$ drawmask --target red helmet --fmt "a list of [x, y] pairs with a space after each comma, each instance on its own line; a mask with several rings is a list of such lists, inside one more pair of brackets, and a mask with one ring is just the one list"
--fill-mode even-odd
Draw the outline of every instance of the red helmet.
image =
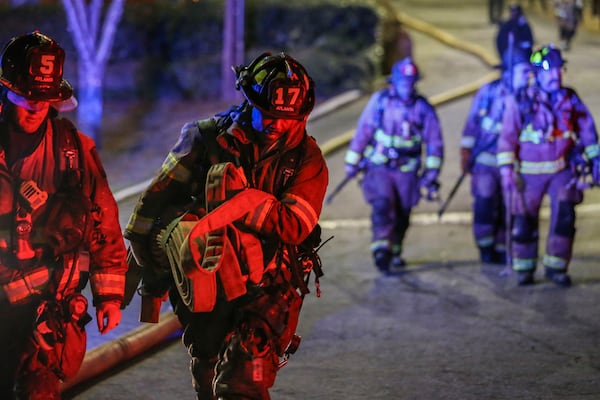
[[250, 104], [258, 109], [264, 114], [275, 118], [294, 119], [302, 120], [312, 111], [315, 102], [314, 83], [300, 63], [282, 51], [277, 56], [270, 53], [264, 53], [257, 58], [247, 66], [233, 67], [236, 74], [236, 88], [241, 91]]
[[1, 57], [0, 83], [16, 94], [30, 101], [38, 101], [61, 102], [70, 99], [73, 93], [73, 88], [63, 77], [63, 67], [65, 56], [64, 50], [52, 38], [35, 31], [11, 39], [4, 48]]
[[419, 69], [413, 61], [411, 57], [407, 57], [397, 62], [392, 66], [390, 82], [396, 82], [402, 80], [410, 79], [415, 81], [420, 78]]

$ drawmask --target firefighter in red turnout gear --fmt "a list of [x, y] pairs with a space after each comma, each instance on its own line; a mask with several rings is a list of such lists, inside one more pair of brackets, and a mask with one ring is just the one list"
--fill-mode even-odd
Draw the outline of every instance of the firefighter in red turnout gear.
[[593, 118], [586, 106], [573, 89], [562, 86], [562, 69], [565, 62], [559, 49], [550, 44], [532, 53], [531, 60], [536, 76], [536, 85], [528, 89], [528, 93], [518, 93], [526, 96], [529, 104], [513, 98], [507, 101], [502, 130], [498, 145], [497, 159], [502, 178], [503, 189], [512, 199], [512, 267], [518, 274], [518, 284], [527, 285], [534, 283], [534, 274], [538, 260], [539, 214], [543, 198], [549, 195], [551, 211], [549, 230], [542, 262], [545, 270], [545, 276], [560, 286], [566, 287], [572, 283], [567, 272], [572, 255], [575, 232], [575, 206], [583, 200], [583, 190], [586, 178], [591, 178], [596, 186], [600, 183], [600, 155], [597, 132]]
[[[143, 271], [142, 295], [161, 299], [168, 292], [176, 313], [184, 327], [183, 342], [190, 354], [193, 383], [198, 399], [267, 399], [277, 371], [299, 343], [295, 331], [304, 294], [308, 292], [305, 281], [312, 265], [318, 277], [319, 260], [310, 254], [320, 243], [320, 228], [317, 224], [328, 182], [328, 171], [322, 154], [314, 139], [306, 133], [306, 121], [315, 101], [314, 85], [303, 66], [287, 54], [264, 53], [247, 66], [236, 67], [237, 87], [247, 99], [243, 103], [211, 118], [184, 124], [179, 138], [151, 184], [142, 195], [127, 226], [125, 235], [130, 241], [133, 254]], [[170, 225], [169, 208], [185, 211]]]
[[371, 206], [372, 239], [370, 248], [376, 266], [384, 273], [391, 267], [402, 267], [406, 264], [402, 257], [403, 241], [410, 222], [411, 210], [419, 201], [422, 196], [429, 200], [437, 200], [439, 185], [437, 179], [442, 166], [444, 147], [440, 124], [435, 110], [426, 99], [417, 93], [415, 85], [419, 77], [419, 70], [410, 57], [397, 62], [393, 67], [389, 86], [373, 94], [359, 118], [355, 135], [352, 139], [345, 157], [346, 176], [354, 176], [363, 170], [362, 189], [365, 199]]
[[118, 220], [118, 209], [109, 187], [105, 173], [92, 140], [77, 130], [69, 120], [57, 117], [59, 112], [76, 108], [71, 86], [62, 76], [64, 50], [52, 39], [36, 31], [11, 39], [4, 48], [1, 60], [0, 185], [0, 344], [2, 359], [0, 366], [0, 399], [60, 399], [59, 382], [73, 376], [79, 369], [86, 350], [85, 324], [91, 320], [88, 312], [88, 301], [80, 292], [90, 280], [99, 331], [106, 333], [120, 323], [126, 271], [126, 250]]

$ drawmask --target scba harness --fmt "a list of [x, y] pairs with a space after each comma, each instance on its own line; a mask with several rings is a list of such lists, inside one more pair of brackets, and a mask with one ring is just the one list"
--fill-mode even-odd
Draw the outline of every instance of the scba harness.
[[[15, 220], [10, 235], [7, 239], [8, 247], [12, 251], [1, 257], [0, 262], [3, 268], [15, 272], [7, 282], [2, 282], [0, 293], [0, 297], [4, 297], [11, 303], [25, 303], [32, 296], [43, 294], [51, 282], [53, 274], [57, 273], [58, 279], [53, 289], [59, 300], [67, 294], [85, 285], [85, 280], [80, 281], [80, 274], [87, 275], [89, 260], [88, 252], [79, 250], [91, 227], [91, 212], [92, 206], [89, 198], [84, 195], [82, 189], [82, 171], [83, 165], [80, 142], [76, 129], [70, 121], [62, 118], [53, 119], [53, 141], [52, 146], [56, 163], [55, 174], [56, 193], [50, 194], [38, 187], [35, 181], [31, 180], [13, 183], [17, 190], [13, 207]], [[44, 238], [43, 243], [39, 243], [40, 236]]]

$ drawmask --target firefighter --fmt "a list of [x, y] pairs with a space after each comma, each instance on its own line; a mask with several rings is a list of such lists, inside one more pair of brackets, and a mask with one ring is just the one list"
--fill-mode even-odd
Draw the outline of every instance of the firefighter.
[[505, 209], [500, 176], [496, 160], [496, 152], [498, 137], [501, 131], [504, 106], [507, 96], [514, 92], [519, 92], [527, 87], [531, 72], [528, 51], [515, 47], [505, 51], [501, 65], [502, 74], [500, 78], [482, 86], [475, 95], [463, 131], [460, 146], [461, 166], [463, 173], [471, 173], [471, 194], [473, 198], [473, 233], [475, 242], [479, 250], [481, 262], [487, 264], [504, 264], [506, 260], [506, 250]]
[[499, 57], [503, 57], [509, 46], [510, 40], [508, 35], [512, 35], [513, 39], [513, 46], [526, 52], [528, 57], [531, 54], [534, 41], [533, 32], [525, 14], [519, 4], [514, 3], [509, 6], [509, 18], [500, 24], [498, 30], [496, 37], [496, 45]]
[[543, 262], [546, 277], [561, 287], [571, 286], [571, 279], [567, 272], [572, 255], [573, 243], [575, 236], [575, 206], [583, 200], [582, 183], [590, 175], [595, 185], [600, 184], [600, 159], [597, 132], [593, 118], [585, 104], [573, 89], [562, 86], [562, 69], [565, 63], [560, 50], [552, 45], [547, 45], [532, 53], [531, 60], [536, 76], [536, 85], [529, 90], [530, 106], [524, 106], [511, 99], [507, 101], [497, 155], [504, 191], [510, 193], [513, 218], [512, 239], [513, 269], [518, 272], [518, 285], [529, 285], [534, 283], [534, 274], [538, 260], [539, 214], [543, 198], [548, 195], [550, 199], [551, 215]]
[[570, 49], [572, 40], [576, 34], [578, 27], [582, 20], [583, 16], [583, 0], [554, 0], [554, 13], [558, 28], [558, 37], [559, 37], [562, 50], [567, 51]]
[[345, 158], [346, 175], [352, 177], [363, 171], [362, 189], [365, 200], [371, 207], [372, 239], [370, 248], [376, 267], [383, 272], [389, 271], [390, 267], [400, 268], [406, 265], [402, 255], [403, 241], [410, 222], [411, 210], [419, 201], [422, 196], [429, 200], [438, 200], [439, 183], [437, 179], [442, 165], [444, 148], [440, 124], [435, 110], [426, 99], [417, 92], [415, 85], [419, 78], [418, 68], [411, 58], [405, 58], [396, 62], [392, 69], [389, 85], [373, 94], [358, 120], [356, 132], [350, 143]]
[[78, 131], [68, 119], [59, 117], [59, 112], [71, 110], [76, 106], [72, 87], [63, 77], [64, 50], [52, 39], [37, 30], [11, 39], [2, 50], [1, 61], [0, 184], [1, 211], [0, 222], [0, 313], [2, 321], [0, 329], [0, 344], [3, 361], [0, 366], [0, 398], [12, 399], [15, 395], [20, 399], [60, 399], [59, 383], [73, 376], [79, 369], [86, 349], [85, 326], [92, 318], [88, 313], [88, 300], [80, 292], [90, 280], [98, 327], [103, 334], [115, 328], [120, 322], [126, 270], [126, 251], [119, 224], [117, 206], [110, 190], [105, 173], [92, 140]]
[[[306, 133], [306, 122], [315, 102], [314, 84], [302, 64], [284, 52], [277, 54], [263, 53], [248, 65], [235, 67], [236, 86], [246, 98], [241, 104], [213, 117], [184, 124], [180, 137], [148, 189], [142, 194], [125, 230], [125, 237], [130, 240], [133, 254], [143, 271], [142, 294], [159, 300], [168, 292], [176, 313], [184, 327], [183, 342], [190, 356], [193, 385], [199, 399], [267, 399], [277, 371], [299, 344], [295, 330], [303, 297], [307, 290], [305, 283], [307, 269], [299, 270], [297, 260], [302, 259], [302, 267], [317, 266], [318, 260], [301, 249], [315, 249], [321, 239], [318, 221], [328, 181], [328, 171], [322, 154], [314, 139]], [[169, 213], [169, 206], [186, 211], [175, 224], [171, 223], [157, 235], [153, 233]], [[177, 242], [177, 236], [186, 236], [182, 243]], [[166, 252], [169, 262], [161, 261]]]

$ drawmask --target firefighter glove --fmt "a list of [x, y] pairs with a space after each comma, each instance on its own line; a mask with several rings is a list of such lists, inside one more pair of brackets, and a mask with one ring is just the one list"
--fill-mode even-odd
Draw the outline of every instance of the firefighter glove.
[[462, 173], [470, 173], [471, 171], [471, 149], [465, 148], [461, 148], [460, 152], [461, 162], [461, 167]]
[[97, 321], [98, 329], [101, 334], [105, 334], [119, 325], [121, 318], [120, 302], [116, 301], [106, 301], [96, 306], [96, 317]]
[[600, 156], [595, 156], [591, 161], [591, 169], [593, 184], [595, 186], [600, 186]]
[[345, 168], [346, 176], [350, 178], [354, 178], [358, 173], [359, 171], [359, 166], [357, 165], [349, 164], [345, 164]]
[[437, 180], [438, 170], [432, 169], [427, 169], [423, 174], [420, 179], [419, 185], [420, 187], [422, 197], [424, 197], [429, 201], [439, 200], [439, 188], [440, 186]]
[[502, 187], [505, 192], [515, 190], [519, 192], [522, 192], [524, 188], [524, 182], [522, 178], [519, 173], [514, 171], [512, 167], [501, 167], [500, 170], [501, 177]]

